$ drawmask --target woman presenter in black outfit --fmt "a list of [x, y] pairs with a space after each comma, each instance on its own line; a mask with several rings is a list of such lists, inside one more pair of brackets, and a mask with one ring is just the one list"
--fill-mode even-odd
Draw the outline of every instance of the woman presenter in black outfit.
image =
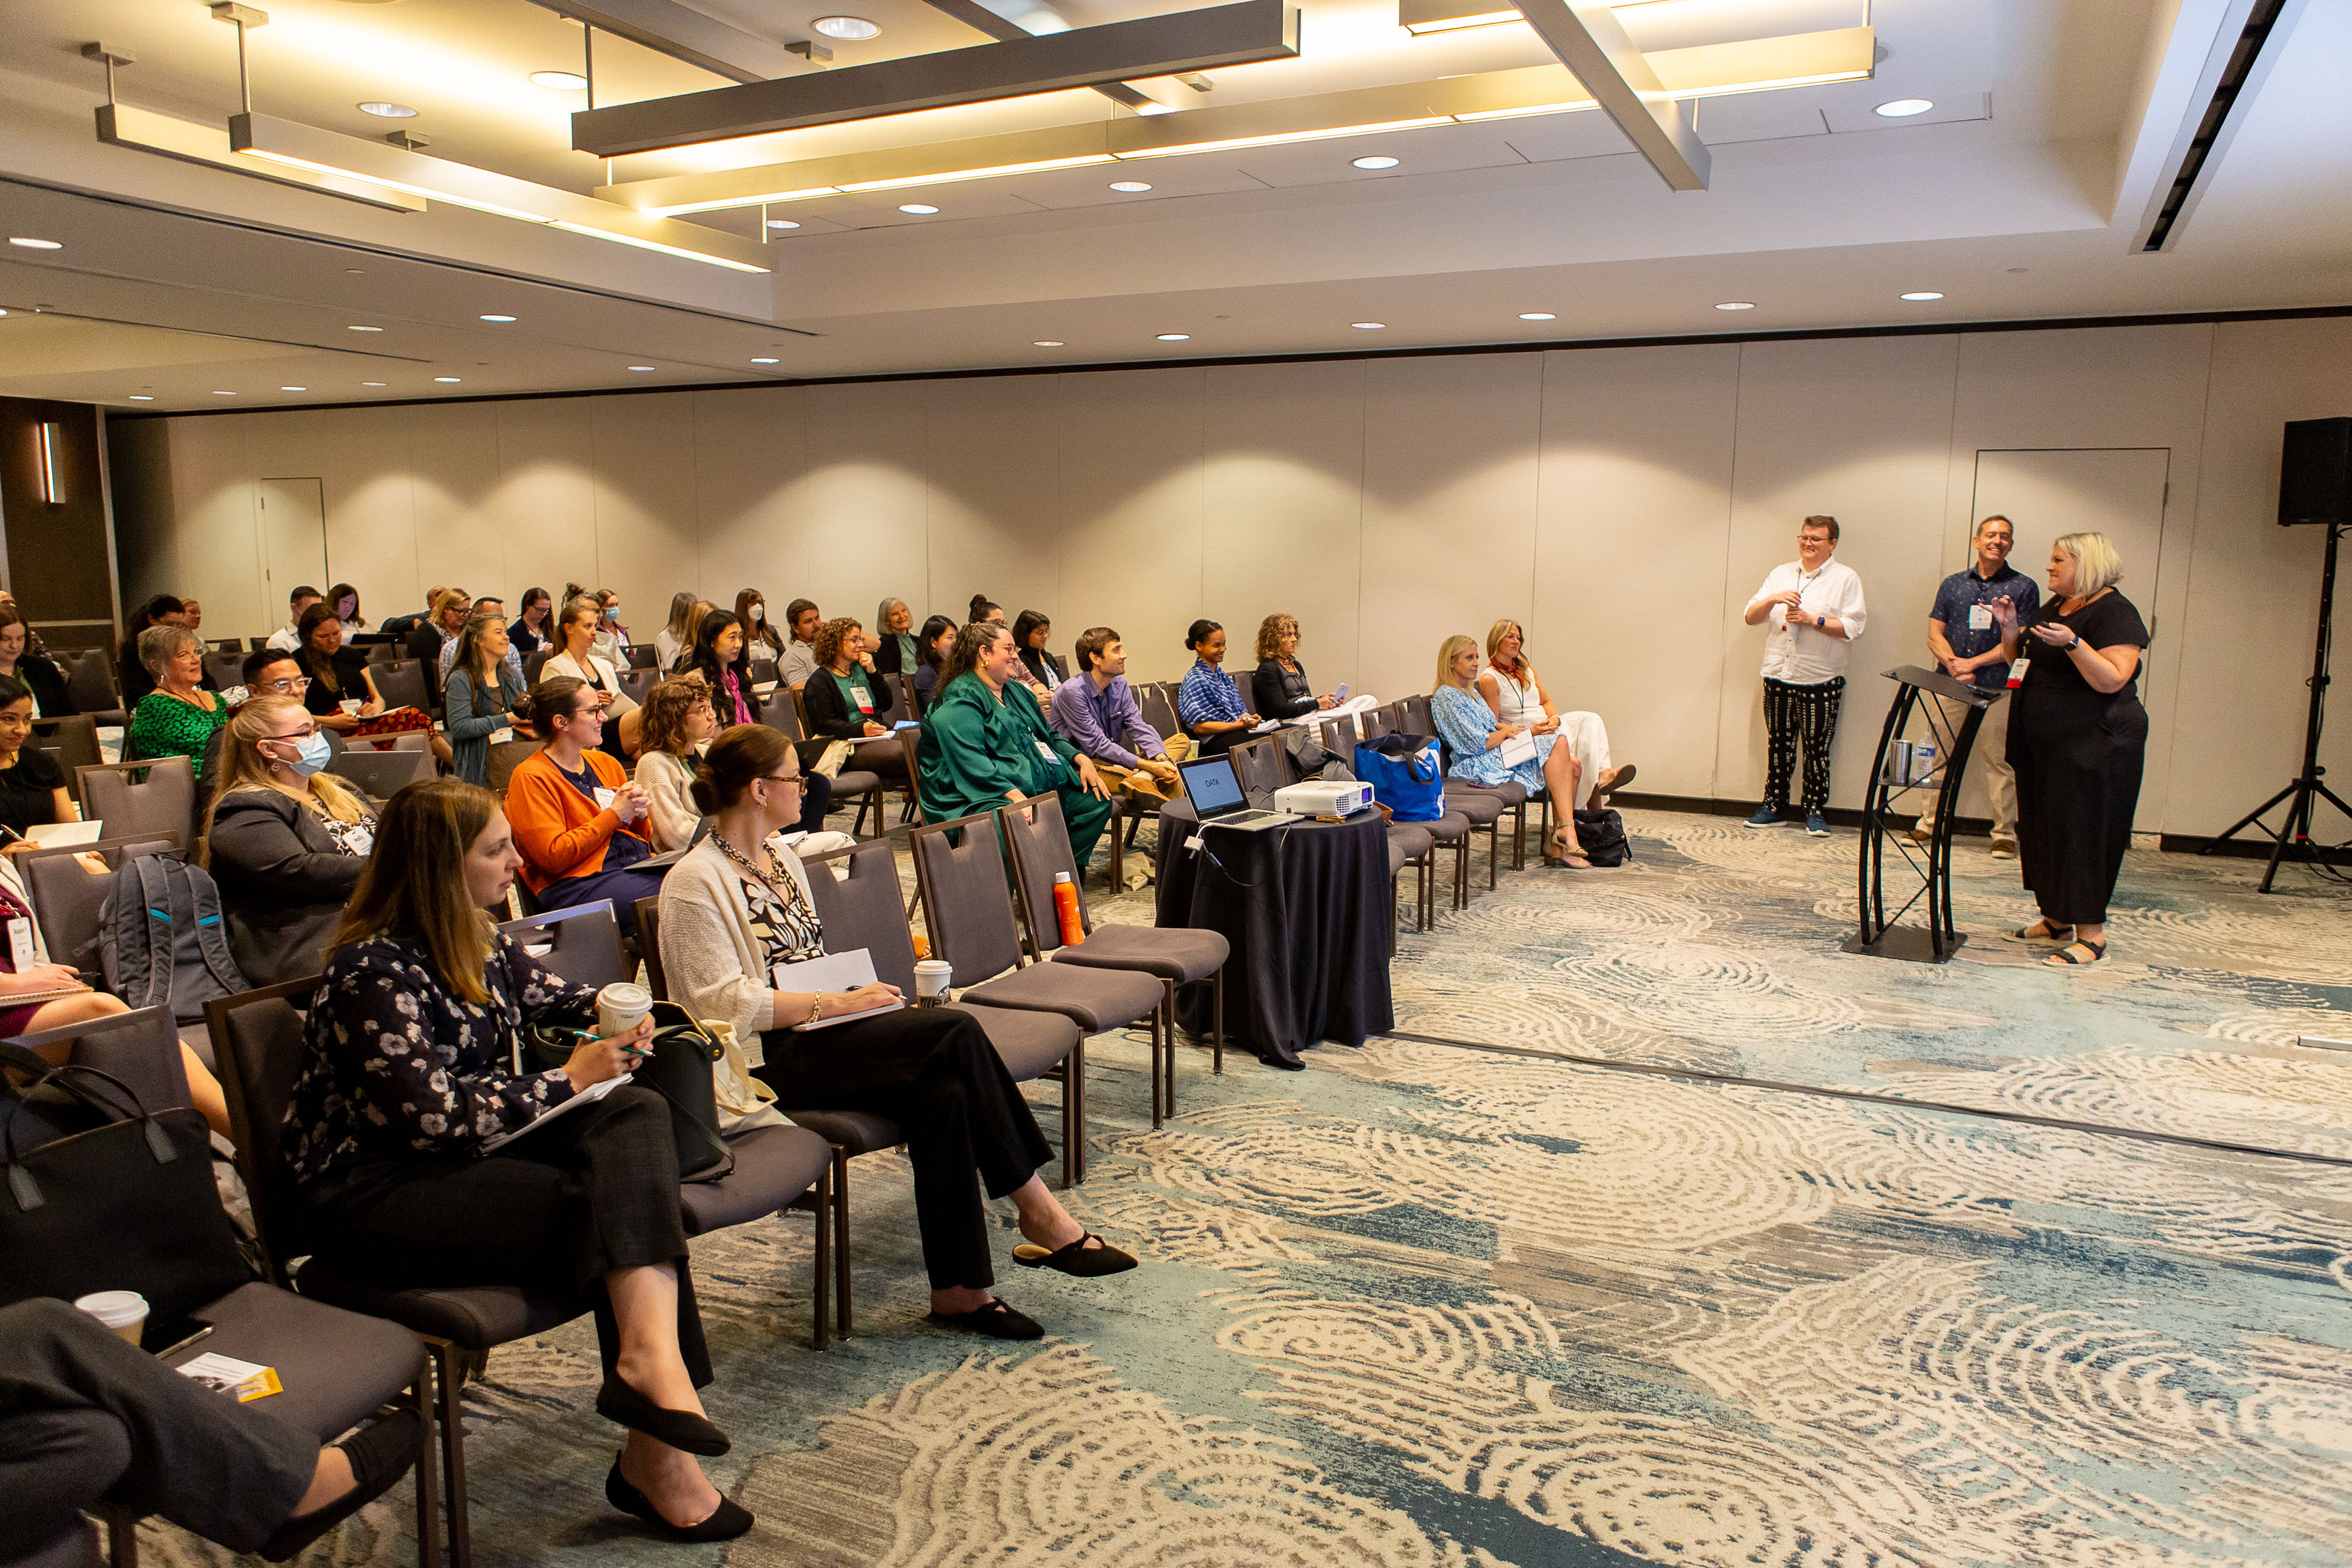
[[2062, 536], [2053, 545], [2047, 574], [2049, 596], [2032, 623], [2021, 628], [2008, 599], [1993, 606], [2003, 634], [2002, 658], [2012, 660], [2008, 759], [2017, 773], [2021, 861], [2024, 885], [2036, 898], [2042, 918], [2010, 935], [2021, 942], [2061, 944], [2042, 962], [2059, 967], [2095, 964], [2106, 956], [2106, 910], [2130, 837], [2144, 764], [2148, 717], [2137, 694], [2136, 679], [2149, 636], [2138, 611], [2113, 586], [2124, 574], [2120, 556], [2105, 534], [2088, 532]]

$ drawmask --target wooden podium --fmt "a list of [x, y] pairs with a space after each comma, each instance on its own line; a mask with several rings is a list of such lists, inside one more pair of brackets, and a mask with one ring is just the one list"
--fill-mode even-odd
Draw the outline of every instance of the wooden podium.
[[[1907, 666], [1884, 673], [1898, 686], [1884, 727], [1864, 807], [1858, 868], [1858, 925], [1856, 933], [1841, 945], [1843, 952], [1934, 964], [1947, 962], [1968, 937], [1954, 931], [1950, 900], [1950, 843], [1962, 775], [1985, 710], [2007, 692], [1989, 693], [1939, 671]], [[1919, 884], [1889, 917], [1884, 879], [1891, 835], [1900, 865], [1917, 876]], [[1891, 816], [1915, 816], [1924, 801], [1911, 798], [1936, 791], [1935, 829], [1925, 849], [1910, 841], [1907, 827], [1889, 824]], [[1932, 769], [1915, 771], [1910, 764], [1915, 740], [1906, 733], [1914, 712], [1925, 716], [1926, 735], [1937, 750]], [[1923, 695], [1946, 698], [1964, 705], [1964, 715], [1956, 731], [1948, 724], [1940, 705], [1921, 700]], [[1894, 923], [1925, 899], [1928, 921], [1925, 928]]]

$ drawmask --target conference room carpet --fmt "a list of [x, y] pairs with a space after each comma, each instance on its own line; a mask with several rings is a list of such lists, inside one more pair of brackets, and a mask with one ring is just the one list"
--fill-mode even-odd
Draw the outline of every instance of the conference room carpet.
[[[737, 1446], [709, 1469], [761, 1522], [731, 1546], [658, 1546], [601, 1502], [614, 1436], [590, 1410], [599, 1372], [586, 1323], [500, 1352], [467, 1399], [476, 1542], [481, 1562], [808, 1568], [1001, 1563], [1583, 1568], [1588, 1565], [2342, 1564], [2352, 1549], [2352, 1137], [2342, 1054], [2292, 1045], [2298, 1028], [2352, 1037], [2352, 900], [2302, 876], [2285, 899], [2257, 900], [2243, 865], [2135, 856], [2118, 907], [2115, 962], [2087, 975], [2042, 972], [1989, 939], [1941, 971], [1842, 956], [1853, 842], [1638, 813], [1633, 868], [1588, 876], [1525, 871], [1402, 946], [1395, 968], [1400, 1037], [1310, 1052], [1301, 1075], [1186, 1051], [1177, 1118], [1151, 1131], [1139, 1039], [1095, 1045], [1092, 1172], [1072, 1207], [1146, 1266], [1099, 1282], [1003, 1268], [999, 1289], [1055, 1336], [1032, 1346], [986, 1343], [930, 1327], [904, 1160], [874, 1155], [854, 1166], [858, 1331], [821, 1356], [806, 1349], [810, 1247], [805, 1215], [767, 1221], [698, 1242], [694, 1258], [719, 1376], [709, 1404]], [[406, 1488], [368, 1510], [323, 1561], [414, 1563]], [[2013, 872], [1969, 851], [1959, 921], [1982, 934], [2020, 921]], [[152, 1525], [147, 1544], [168, 1562], [225, 1558]], [[1148, 889], [1098, 912], [1148, 920]]]

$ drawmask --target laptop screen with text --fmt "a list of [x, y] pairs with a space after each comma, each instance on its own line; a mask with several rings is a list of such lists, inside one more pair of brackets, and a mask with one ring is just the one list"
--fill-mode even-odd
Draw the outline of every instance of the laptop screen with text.
[[1221, 755], [1185, 762], [1179, 765], [1186, 791], [1200, 816], [1205, 818], [1217, 813], [1246, 805], [1246, 799], [1230, 756]]

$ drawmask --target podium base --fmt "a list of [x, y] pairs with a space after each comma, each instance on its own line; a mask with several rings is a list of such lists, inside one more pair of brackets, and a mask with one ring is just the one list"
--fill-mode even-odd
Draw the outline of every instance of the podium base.
[[1967, 932], [1953, 932], [1946, 950], [1940, 955], [1936, 952], [1930, 932], [1925, 928], [1907, 925], [1889, 926], [1875, 942], [1864, 942], [1859, 931], [1841, 944], [1841, 952], [1924, 963], [1947, 963], [1969, 939]]

